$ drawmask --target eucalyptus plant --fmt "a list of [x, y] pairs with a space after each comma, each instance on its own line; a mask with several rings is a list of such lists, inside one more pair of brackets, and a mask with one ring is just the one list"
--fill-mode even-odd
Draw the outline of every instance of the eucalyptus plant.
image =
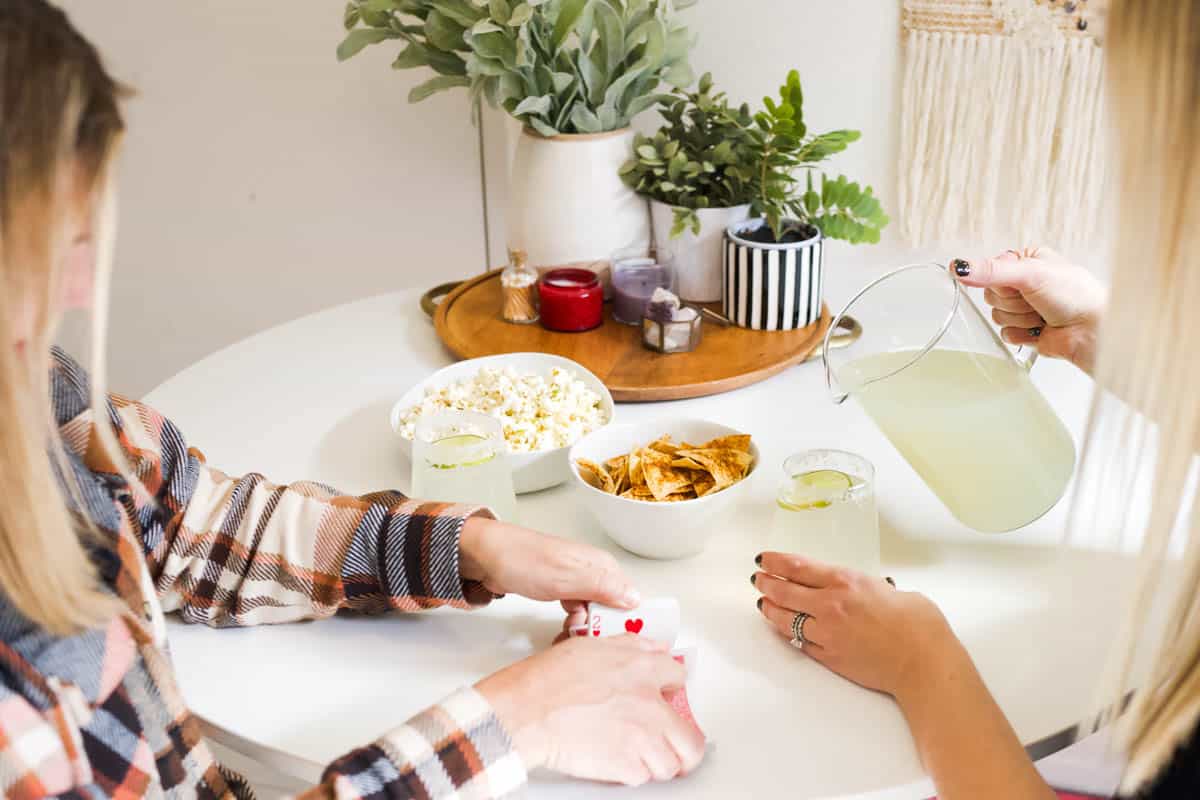
[[678, 89], [660, 101], [659, 110], [665, 124], [652, 136], [637, 136], [632, 157], [620, 170], [626, 183], [642, 194], [675, 207], [675, 222], [671, 234], [676, 237], [689, 228], [698, 234], [701, 226], [696, 209], [750, 204], [752, 216], [764, 216], [775, 240], [780, 242], [789, 230], [811, 225], [827, 237], [857, 243], [877, 243], [888, 220], [870, 186], [863, 187], [843, 176], [829, 178], [815, 166], [860, 138], [858, 130], [839, 130], [810, 136], [803, 120], [803, 94], [798, 72], [793, 70], [780, 90], [779, 100], [764, 98], [763, 109], [753, 113], [746, 103], [734, 109], [723, 92], [713, 93], [712, 75], [703, 76], [696, 91]]
[[468, 87], [475, 102], [483, 98], [545, 136], [567, 133], [596, 133], [626, 128], [633, 116], [659, 102], [659, 85], [688, 86], [694, 78], [687, 57], [694, 40], [675, 14], [697, 0], [350, 0], [343, 15], [347, 34], [338, 49], [339, 60], [349, 59], [370, 44], [399, 39], [407, 44], [392, 64], [395, 69], [428, 67], [438, 74], [411, 90], [409, 100], [415, 103], [445, 89]]

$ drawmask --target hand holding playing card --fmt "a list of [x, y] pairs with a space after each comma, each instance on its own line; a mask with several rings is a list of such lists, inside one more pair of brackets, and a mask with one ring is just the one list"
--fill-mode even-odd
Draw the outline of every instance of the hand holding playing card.
[[621, 608], [631, 608], [641, 602], [638, 594], [611, 554], [586, 544], [547, 535], [492, 519], [472, 518], [463, 527], [459, 546], [460, 574], [464, 580], [478, 582], [491, 593], [498, 595], [512, 593], [543, 601], [595, 601]]
[[668, 654], [666, 645], [635, 635], [589, 640], [578, 637], [508, 667], [476, 684], [512, 736], [527, 769], [543, 767], [574, 777], [636, 785], [652, 780], [665, 781], [695, 769], [705, 755], [704, 735], [664, 698], [683, 688], [687, 668]]

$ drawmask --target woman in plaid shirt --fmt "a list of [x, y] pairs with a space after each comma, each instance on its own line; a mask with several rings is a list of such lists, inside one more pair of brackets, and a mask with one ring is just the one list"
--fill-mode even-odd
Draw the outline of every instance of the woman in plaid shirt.
[[[45, 0], [5, 0], [0, 5], [0, 337], [0, 419], [0, 787], [7, 797], [246, 797], [245, 784], [215, 762], [177, 686], [166, 647], [163, 610], [219, 628], [327, 617], [344, 608], [365, 613], [453, 606], [466, 609], [510, 592], [545, 601], [561, 600], [571, 618], [588, 599], [631, 608], [638, 597], [609, 554], [501, 523], [483, 509], [414, 500], [390, 490], [352, 498], [316, 482], [277, 486], [258, 474], [232, 478], [210, 467], [173, 424], [143, 404], [104, 393], [102, 359], [89, 375], [50, 344], [65, 307], [94, 308], [97, 353], [103, 353], [104, 298], [92, 303], [92, 285], [106, 286], [114, 233], [114, 158], [123, 128], [118, 89], [94, 50]], [[683, 685], [684, 671], [660, 646], [634, 638], [568, 641], [483, 679], [329, 765], [313, 796], [353, 798], [492, 798], [519, 794], [530, 768], [543, 767], [585, 778], [634, 784], [671, 778], [695, 767], [704, 753], [701, 738], [661, 699], [663, 690]], [[230, 663], [231, 691], [236, 689], [236, 663]]]

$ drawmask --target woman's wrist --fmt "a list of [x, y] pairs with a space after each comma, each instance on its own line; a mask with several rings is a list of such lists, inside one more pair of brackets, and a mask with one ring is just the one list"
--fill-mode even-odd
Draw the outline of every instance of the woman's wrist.
[[918, 637], [913, 646], [916, 652], [900, 672], [891, 693], [906, 715], [910, 708], [926, 702], [935, 702], [947, 680], [955, 680], [966, 671], [974, 674], [974, 665], [966, 649], [947, 624], [942, 630], [931, 631], [926, 636]]
[[520, 757], [527, 771], [531, 771], [544, 765], [546, 757], [543, 743], [534, 718], [537, 701], [523, 696], [517, 669], [511, 666], [479, 681], [474, 688], [491, 706], [496, 717], [510, 737], [513, 748]]

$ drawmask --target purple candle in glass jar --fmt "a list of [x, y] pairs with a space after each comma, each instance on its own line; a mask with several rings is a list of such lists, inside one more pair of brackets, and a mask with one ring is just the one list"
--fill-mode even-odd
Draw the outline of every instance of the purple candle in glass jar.
[[613, 318], [619, 322], [632, 325], [640, 325], [647, 305], [655, 290], [661, 288], [670, 289], [672, 285], [672, 275], [669, 267], [650, 257], [638, 257], [619, 260], [614, 263], [612, 268], [613, 300]]

